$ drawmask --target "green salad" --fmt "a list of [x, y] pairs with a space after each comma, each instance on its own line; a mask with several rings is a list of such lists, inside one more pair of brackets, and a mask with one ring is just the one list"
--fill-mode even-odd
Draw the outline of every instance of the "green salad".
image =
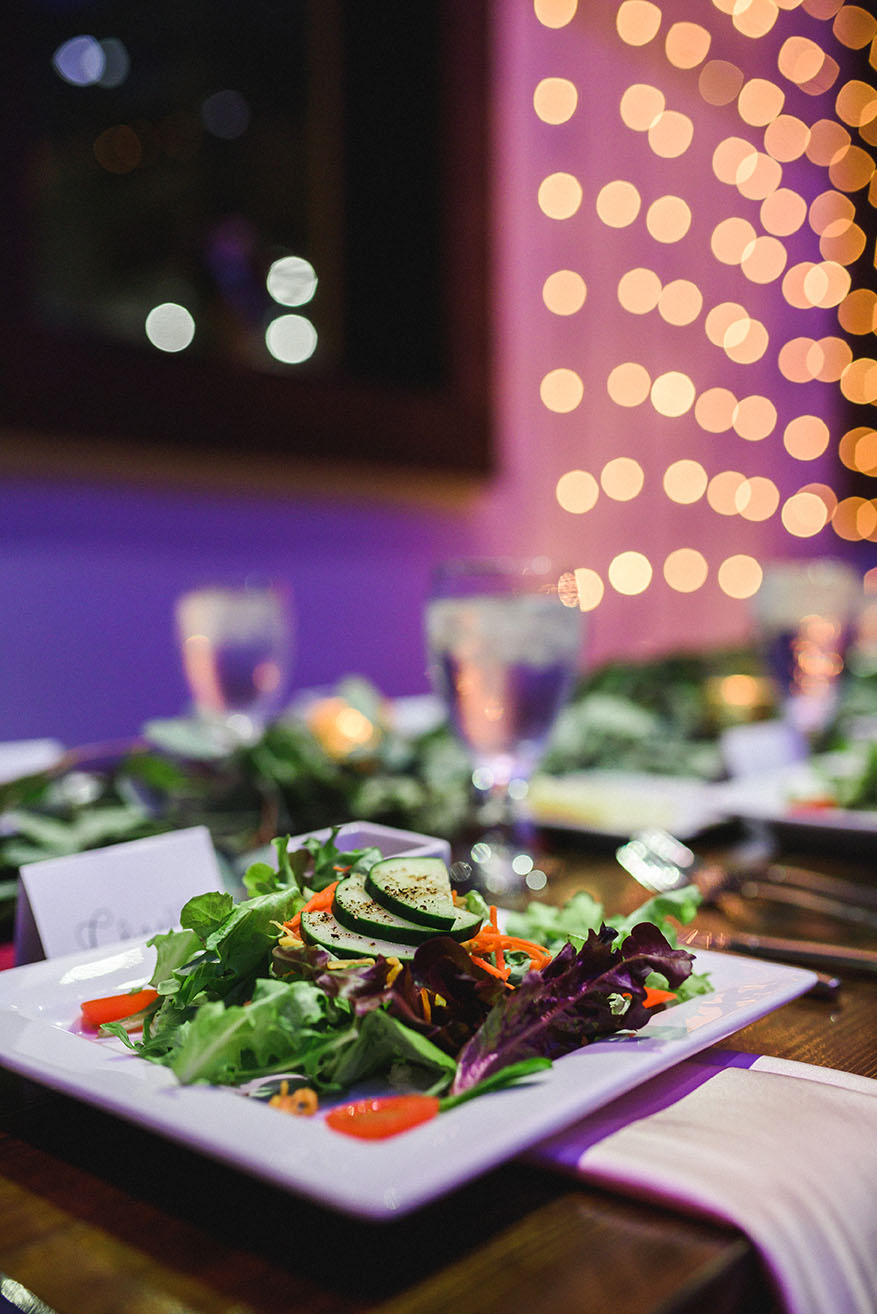
[[99, 1032], [116, 1036], [143, 1058], [169, 1067], [180, 1081], [237, 1085], [284, 1074], [317, 1097], [337, 1097], [373, 1079], [395, 1092], [429, 1096], [436, 1110], [523, 1078], [593, 1039], [642, 1027], [655, 1010], [710, 989], [708, 979], [692, 971], [693, 955], [675, 945], [674, 924], [691, 920], [699, 898], [690, 889], [651, 899], [630, 917], [604, 917], [602, 907], [586, 893], [576, 894], [562, 909], [539, 903], [502, 921], [476, 890], [462, 897], [453, 890], [446, 865], [435, 858], [383, 858], [377, 849], [339, 852], [335, 830], [325, 842], [312, 838], [290, 853], [287, 836], [273, 840], [277, 863], [251, 864], [244, 878], [248, 897], [236, 902], [229, 893], [209, 892], [189, 900], [180, 915], [180, 928], [151, 938], [156, 963], [148, 989], [131, 998], [138, 1013], [101, 1024]]

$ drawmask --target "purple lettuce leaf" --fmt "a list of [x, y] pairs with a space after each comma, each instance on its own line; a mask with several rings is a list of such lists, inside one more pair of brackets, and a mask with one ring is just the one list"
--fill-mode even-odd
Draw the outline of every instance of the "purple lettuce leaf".
[[392, 988], [388, 984], [390, 965], [386, 958], [379, 957], [369, 964], [351, 963], [351, 967], [328, 967], [329, 961], [337, 961], [325, 950], [316, 945], [278, 946], [274, 948], [272, 958], [272, 972], [275, 977], [286, 981], [307, 980], [319, 987], [330, 997], [347, 1001], [357, 1016], [361, 1016], [386, 1002]]
[[598, 932], [590, 932], [580, 951], [568, 942], [542, 971], [529, 973], [518, 988], [494, 1008], [461, 1051], [451, 1094], [461, 1093], [507, 1065], [533, 1057], [555, 1059], [596, 1038], [642, 1027], [652, 1014], [644, 1005], [645, 982], [652, 971], [661, 972], [673, 989], [690, 974], [694, 955], [672, 947], [654, 924], [639, 923], [618, 948], [614, 944], [618, 933], [603, 924]]

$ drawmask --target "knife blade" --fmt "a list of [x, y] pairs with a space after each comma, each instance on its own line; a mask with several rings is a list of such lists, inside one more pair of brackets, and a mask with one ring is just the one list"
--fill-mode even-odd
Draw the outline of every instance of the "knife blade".
[[680, 934], [679, 941], [686, 946], [747, 954], [835, 971], [877, 973], [877, 951], [813, 941], [739, 932], [707, 932], [688, 929]]

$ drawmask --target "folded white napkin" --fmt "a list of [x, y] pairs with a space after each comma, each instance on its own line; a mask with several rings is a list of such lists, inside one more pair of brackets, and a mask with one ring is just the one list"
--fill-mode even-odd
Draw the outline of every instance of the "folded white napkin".
[[833, 1070], [769, 1057], [714, 1051], [686, 1061], [534, 1148], [531, 1158], [611, 1189], [736, 1226], [748, 1235], [764, 1260], [786, 1314], [874, 1314], [877, 1309], [877, 1081]]

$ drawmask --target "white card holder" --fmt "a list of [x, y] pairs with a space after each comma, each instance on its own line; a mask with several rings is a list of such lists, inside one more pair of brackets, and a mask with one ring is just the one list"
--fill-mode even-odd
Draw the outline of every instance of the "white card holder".
[[225, 888], [208, 828], [199, 826], [24, 865], [20, 868], [15, 923], [15, 960], [19, 964], [86, 950], [168, 930], [178, 924], [180, 910], [186, 901], [197, 894]]

